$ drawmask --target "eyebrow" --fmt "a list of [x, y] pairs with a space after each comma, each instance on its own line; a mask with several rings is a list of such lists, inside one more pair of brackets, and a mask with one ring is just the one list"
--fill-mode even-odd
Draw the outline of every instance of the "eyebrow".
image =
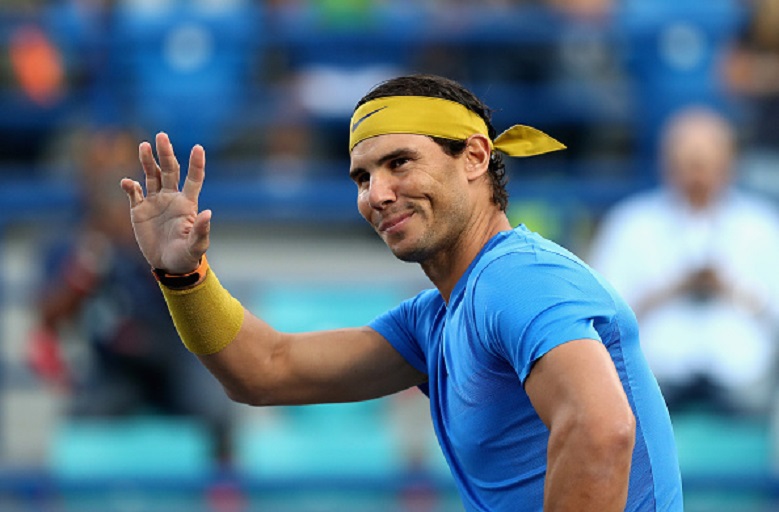
[[[406, 147], [402, 147], [389, 152], [375, 160], [375, 166], [380, 167], [386, 163], [396, 158], [403, 157], [418, 158], [420, 154], [418, 150]], [[354, 180], [359, 173], [366, 172], [366, 169], [362, 167], [357, 167], [350, 170], [349, 174], [350, 178]]]

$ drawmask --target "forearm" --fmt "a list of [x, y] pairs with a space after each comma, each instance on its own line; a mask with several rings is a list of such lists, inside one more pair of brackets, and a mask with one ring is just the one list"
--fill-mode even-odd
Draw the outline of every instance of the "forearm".
[[635, 432], [635, 428], [632, 422], [628, 421], [603, 430], [581, 427], [574, 427], [566, 431], [552, 432], [549, 443], [544, 506], [545, 512], [623, 511], [626, 503]]
[[348, 328], [302, 333], [283, 333], [275, 330], [260, 318], [245, 311], [245, 320], [235, 340], [222, 350], [213, 354], [198, 356], [201, 361], [222, 384], [229, 397], [238, 402], [256, 406], [348, 402], [372, 399], [391, 394], [424, 382], [426, 378], [405, 361], [401, 355], [377, 333], [368, 327]]
[[424, 376], [407, 363], [382, 336], [368, 327], [339, 329], [304, 333], [282, 333], [249, 312], [220, 285], [210, 268], [206, 278], [193, 287], [183, 290], [163, 290], [176, 327], [186, 347], [193, 352], [220, 382], [231, 399], [252, 405], [282, 405], [365, 400], [393, 393], [424, 381]]
[[266, 388], [270, 388], [273, 376], [269, 370], [278, 367], [273, 361], [280, 334], [264, 322], [251, 315], [221, 284], [211, 268], [203, 259], [200, 281], [182, 289], [170, 288], [161, 282], [161, 288], [177, 331], [186, 348], [198, 357], [201, 361], [222, 384], [229, 396], [236, 401], [261, 405], [268, 401]]
[[285, 387], [283, 371], [283, 335], [271, 328], [268, 324], [245, 310], [243, 323], [234, 340], [216, 353], [196, 355], [202, 364], [219, 380], [228, 396], [236, 402], [259, 406], [280, 404], [283, 400], [280, 395]]

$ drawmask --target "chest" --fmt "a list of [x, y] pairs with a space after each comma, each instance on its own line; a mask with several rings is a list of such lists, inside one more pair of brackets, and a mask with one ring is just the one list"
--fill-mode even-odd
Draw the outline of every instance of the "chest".
[[462, 310], [455, 309], [442, 316], [436, 327], [428, 358], [431, 410], [435, 430], [445, 454], [453, 468], [469, 478], [476, 478], [481, 481], [499, 481], [511, 475], [516, 476], [521, 468], [538, 470], [539, 460], [543, 465], [548, 431], [538, 417], [513, 367], [506, 361], [487, 348], [483, 336], [467, 313]]

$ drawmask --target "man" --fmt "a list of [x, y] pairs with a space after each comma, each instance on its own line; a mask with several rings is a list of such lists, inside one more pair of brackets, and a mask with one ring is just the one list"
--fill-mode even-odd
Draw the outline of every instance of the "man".
[[140, 156], [146, 177], [147, 196], [138, 182], [123, 179], [139, 244], [159, 279], [182, 340], [217, 377], [234, 400], [259, 405], [369, 400], [417, 385], [429, 396], [436, 433], [468, 511], [541, 510], [556, 511], [681, 510], [681, 488], [670, 421], [660, 392], [640, 352], [634, 315], [606, 284], [573, 255], [522, 227], [512, 230], [505, 213], [504, 168], [498, 150], [515, 155], [530, 155], [561, 148], [558, 142], [530, 127], [516, 126], [496, 138], [486, 106], [459, 84], [433, 75], [396, 78], [378, 86], [360, 101], [351, 121], [351, 177], [357, 186], [359, 210], [400, 260], [418, 262], [435, 286], [378, 318], [367, 327], [298, 334], [281, 333], [243, 309], [218, 282], [206, 261], [211, 211], [197, 212], [197, 199], [204, 178], [205, 152], [199, 145], [192, 149], [187, 179], [178, 193], [179, 168], [166, 134], [157, 135], [158, 166], [148, 143], [141, 144]]
[[[770, 203], [733, 186], [736, 149], [734, 129], [722, 115], [703, 106], [688, 106], [670, 118], [664, 131], [661, 146], [662, 186], [626, 199], [608, 213], [592, 246], [592, 265], [608, 278], [636, 312], [641, 329], [643, 349], [672, 410], [705, 403], [722, 412], [767, 415], [770, 409], [775, 386], [776, 344], [779, 327], [779, 277], [774, 269], [779, 255], [779, 217]], [[673, 243], [663, 243], [672, 232]]]

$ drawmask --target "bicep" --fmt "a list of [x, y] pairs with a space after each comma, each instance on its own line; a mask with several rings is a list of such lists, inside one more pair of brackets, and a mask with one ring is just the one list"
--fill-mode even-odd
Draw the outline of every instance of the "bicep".
[[369, 327], [351, 328], [301, 333], [283, 333], [275, 330], [262, 320], [245, 311], [245, 321], [235, 340], [219, 353], [199, 358], [222, 383], [230, 396], [239, 401], [258, 405], [345, 402], [371, 399], [393, 393], [424, 382], [428, 377], [412, 367], [385, 338]]
[[377, 398], [423, 383], [428, 377], [414, 368], [381, 334], [369, 327], [361, 327], [288, 335], [288, 348], [287, 361], [290, 378], [299, 385], [307, 386], [317, 397], [317, 401], [350, 401]]
[[593, 339], [579, 339], [562, 344], [550, 350], [535, 363], [525, 383], [525, 389], [539, 416], [549, 429], [576, 418], [584, 418], [595, 423], [612, 421], [622, 415], [629, 413], [630, 407], [622, 385], [613, 362], [608, 352], [601, 342]]
[[527, 393], [540, 417], [550, 430], [548, 442], [544, 497], [545, 510], [586, 510], [611, 511], [624, 510], [628, 492], [632, 453], [635, 441], [635, 420], [614, 365], [605, 347], [594, 339], [579, 339], [554, 347], [537, 361], [526, 382]]

